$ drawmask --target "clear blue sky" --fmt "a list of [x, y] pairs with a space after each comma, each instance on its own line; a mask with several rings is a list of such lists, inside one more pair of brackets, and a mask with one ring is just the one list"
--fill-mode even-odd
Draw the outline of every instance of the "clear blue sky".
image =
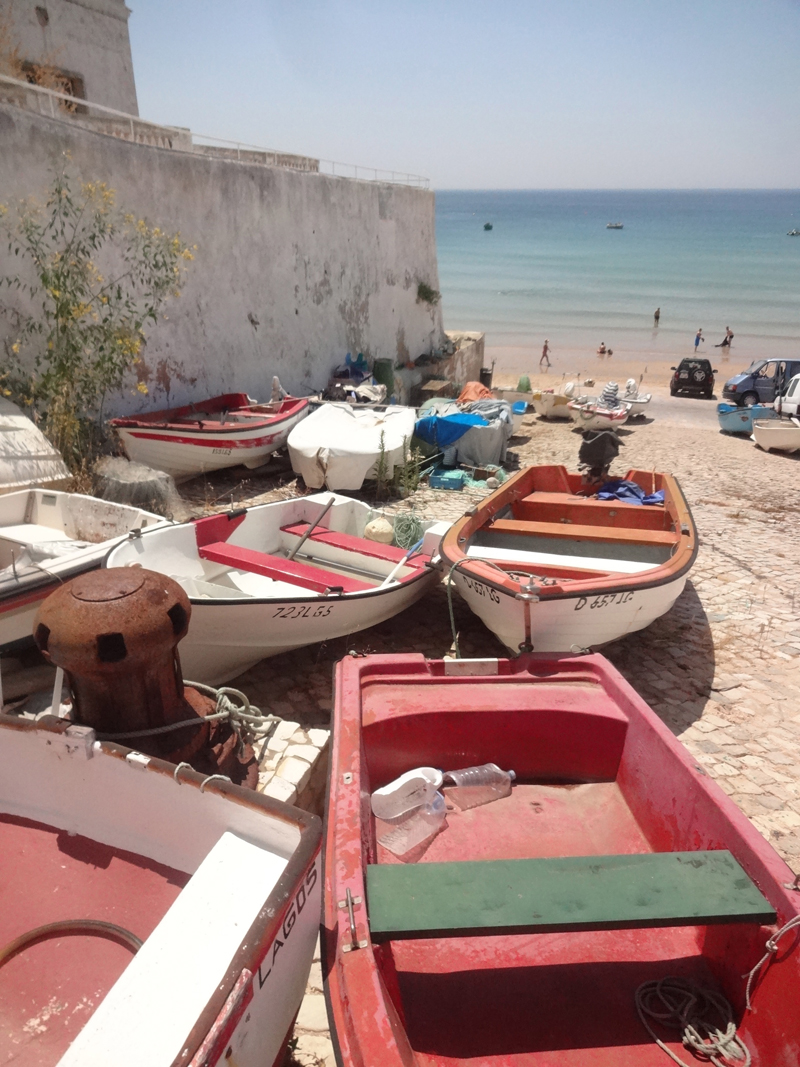
[[140, 114], [156, 121], [189, 127], [197, 132], [330, 159], [425, 174], [437, 188], [797, 188], [800, 184], [800, 0], [401, 0], [127, 0]]

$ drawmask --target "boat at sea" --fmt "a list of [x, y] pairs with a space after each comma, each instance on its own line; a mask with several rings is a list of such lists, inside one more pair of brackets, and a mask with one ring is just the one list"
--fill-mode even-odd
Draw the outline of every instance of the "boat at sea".
[[310, 968], [321, 908], [320, 823], [314, 816], [247, 789], [98, 738], [93, 729], [51, 717], [37, 722], [0, 714], [0, 846], [6, 859], [0, 894], [0, 995], [4, 1007], [0, 1051], [4, 1062], [71, 1067], [164, 1067], [234, 1063], [254, 1067], [281, 1062]]
[[288, 439], [288, 451], [294, 472], [300, 475], [308, 487], [318, 489], [324, 486], [334, 491], [360, 489], [365, 479], [373, 479], [378, 476], [380, 463], [384, 468], [383, 477], [391, 480], [396, 465], [402, 465], [407, 455], [416, 420], [416, 409], [403, 406], [392, 406], [366, 408], [343, 403], [325, 403], [293, 430]]
[[43, 489], [28, 489], [0, 496], [0, 649], [7, 649], [17, 643], [30, 642], [34, 615], [41, 601], [62, 583], [86, 571], [98, 567], [111, 548], [122, 539], [141, 530], [168, 525], [168, 520], [159, 515], [131, 506], [107, 501], [84, 495]]
[[788, 237], [789, 236], [800, 236], [800, 230], [794, 229], [791, 230], [787, 232]]
[[202, 473], [239, 465], [254, 468], [264, 465], [272, 454], [285, 446], [290, 432], [309, 412], [309, 399], [292, 397], [260, 404], [245, 393], [230, 393], [171, 409], [111, 419], [109, 423], [116, 431], [127, 456], [130, 460], [170, 474], [177, 481], [185, 480]]
[[[337, 664], [326, 832], [323, 971], [332, 1037], [340, 1067], [451, 1067], [481, 1063], [534, 1067], [661, 1067], [669, 1061], [696, 1062], [681, 1040], [688, 1023], [703, 1037], [719, 1025], [737, 1054], [717, 1063], [794, 1064], [800, 1041], [800, 951], [797, 946], [800, 900], [790, 868], [615, 668], [600, 655], [428, 661], [419, 654], [349, 657]], [[413, 769], [437, 775], [489, 763], [515, 770], [510, 795], [468, 808], [444, 788], [448, 809], [439, 832], [398, 857], [383, 842], [394, 825], [372, 815], [367, 798]], [[663, 1025], [670, 1012], [659, 994], [691, 1010]]]
[[31, 486], [40, 486], [63, 489], [70, 483], [72, 477], [61, 455], [32, 421], [22, 413], [21, 408], [0, 395], [0, 494], [12, 492]]
[[741, 406], [722, 401], [717, 406], [717, 412], [719, 425], [722, 432], [734, 434], [741, 433], [752, 434], [754, 420], [765, 420], [777, 418], [777, 413], [772, 405], [757, 404], [750, 406]]
[[752, 438], [759, 447], [768, 452], [772, 450], [788, 452], [792, 453], [800, 450], [800, 419], [793, 417], [787, 419], [778, 418], [753, 422], [753, 429]]
[[[303, 646], [355, 633], [391, 618], [423, 596], [441, 577], [432, 565], [448, 523], [420, 521], [418, 541], [408, 548], [364, 537], [367, 524], [376, 516], [368, 504], [340, 495], [323, 493], [239, 509], [158, 530], [147, 531], [110, 551], [103, 565], [107, 567], [139, 566], [174, 577], [189, 596], [193, 611], [192, 627], [180, 650], [186, 676], [212, 685], [229, 680], [265, 658]], [[388, 515], [389, 535], [396, 541], [399, 519]]]
[[610, 222], [606, 224], [606, 229], [619, 230], [623, 229], [623, 223], [619, 222]]
[[624, 477], [648, 494], [663, 493], [663, 502], [644, 505], [592, 496], [597, 489], [583, 486], [581, 475], [568, 473], [562, 465], [526, 467], [456, 521], [441, 541], [443, 572], [472, 610], [510, 651], [561, 651], [596, 647], [645, 627], [670, 609], [681, 592], [697, 554], [697, 535], [690, 511], [676, 478], [669, 474], [631, 469]]

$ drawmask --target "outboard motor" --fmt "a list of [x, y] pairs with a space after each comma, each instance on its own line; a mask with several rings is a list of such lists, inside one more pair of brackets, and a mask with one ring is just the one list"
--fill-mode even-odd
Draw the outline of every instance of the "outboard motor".
[[582, 443], [579, 450], [579, 458], [578, 468], [582, 473], [582, 481], [584, 485], [593, 485], [607, 481], [610, 465], [617, 457], [622, 444], [615, 430], [587, 430], [582, 433]]

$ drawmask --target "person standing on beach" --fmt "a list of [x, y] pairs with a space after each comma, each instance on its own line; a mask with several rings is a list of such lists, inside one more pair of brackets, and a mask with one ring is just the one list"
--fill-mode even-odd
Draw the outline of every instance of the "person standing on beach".
[[543, 362], [548, 369], [551, 365], [549, 357], [550, 352], [548, 339], [545, 340], [539, 365], [542, 368]]
[[701, 341], [705, 342], [705, 338], [702, 335], [702, 328], [699, 328], [695, 337], [694, 344], [695, 353], [696, 355]]
[[657, 307], [654, 313], [654, 328], [657, 328], [659, 326], [660, 314], [660, 307]]
[[734, 335], [729, 326], [726, 326], [726, 334], [722, 342], [714, 346], [717, 347], [721, 347], [723, 348], [730, 347], [730, 345]]

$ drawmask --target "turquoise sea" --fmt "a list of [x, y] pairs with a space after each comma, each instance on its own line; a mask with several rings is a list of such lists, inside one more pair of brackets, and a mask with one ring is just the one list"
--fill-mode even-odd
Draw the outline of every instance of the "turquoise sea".
[[[540, 348], [546, 336], [555, 351], [573, 350], [593, 352], [602, 340], [620, 354], [642, 354], [656, 360], [692, 351], [695, 331], [704, 328], [706, 352], [724, 336], [726, 324], [734, 331], [733, 359], [747, 361], [762, 354], [797, 355], [800, 350], [800, 237], [788, 237], [787, 231], [800, 227], [800, 191], [439, 191], [436, 196], [438, 258], [445, 328], [485, 330], [489, 352], [501, 357], [504, 350]], [[655, 307], [662, 308], [659, 330], [652, 329]], [[623, 230], [607, 230], [607, 222], [623, 222]]]

